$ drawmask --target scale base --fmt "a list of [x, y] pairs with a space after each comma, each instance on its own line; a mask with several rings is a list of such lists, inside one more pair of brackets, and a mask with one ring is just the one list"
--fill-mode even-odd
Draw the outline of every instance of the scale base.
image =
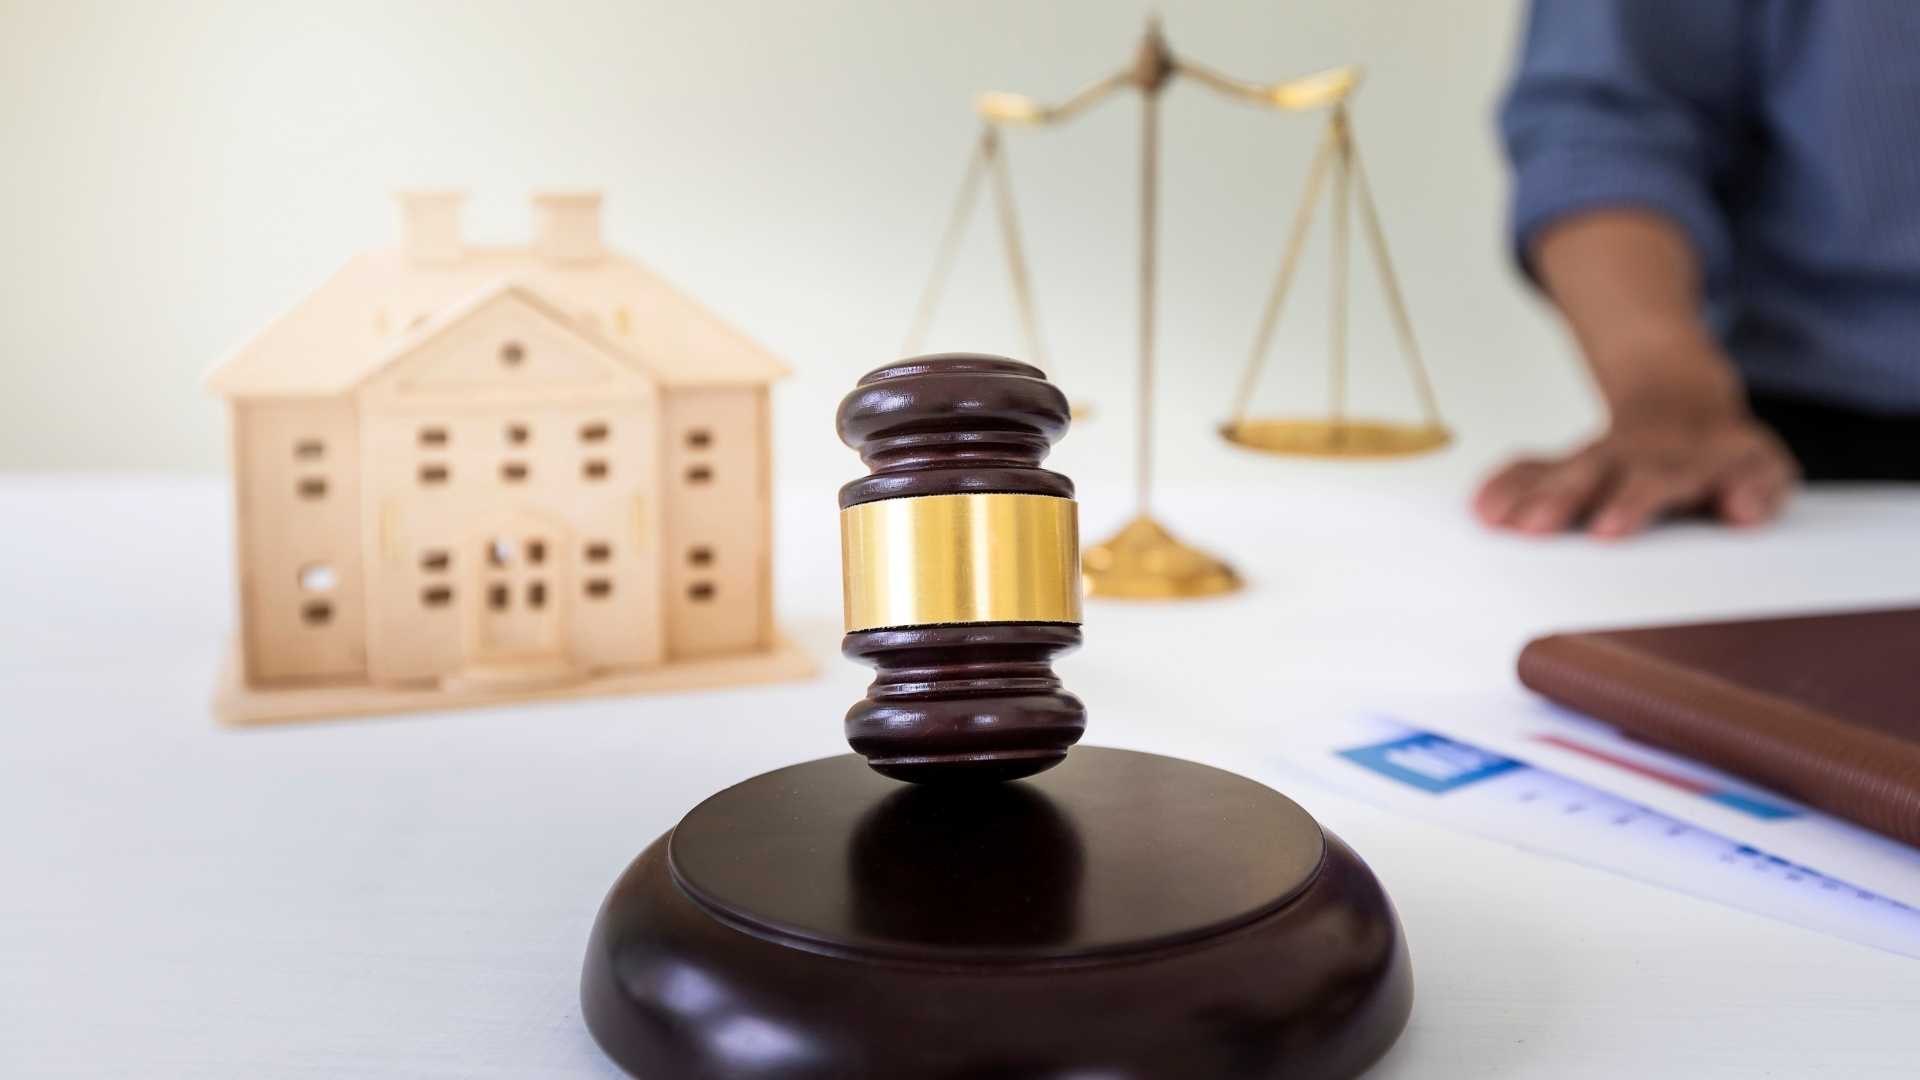
[[591, 935], [582, 986], [583, 1017], [604, 1051], [633, 1075], [661, 1080], [930, 1077], [1316, 1079], [1354, 1077], [1388, 1050], [1406, 1023], [1413, 995], [1407, 949], [1392, 906], [1366, 865], [1289, 799], [1243, 777], [1177, 759], [1110, 749], [1078, 748], [1057, 768], [1030, 780], [987, 785], [898, 785], [849, 754], [769, 772], [715, 795], [639, 856], [609, 894]]
[[1234, 421], [1223, 424], [1219, 430], [1225, 440], [1247, 449], [1275, 455], [1341, 458], [1388, 458], [1418, 455], [1442, 448], [1451, 442], [1451, 432], [1437, 424], [1413, 424], [1389, 421], [1269, 418]]
[[1094, 597], [1132, 599], [1190, 599], [1237, 592], [1244, 584], [1231, 567], [1205, 552], [1182, 543], [1150, 516], [1143, 514], [1132, 520], [1110, 539], [1086, 550], [1081, 563], [1087, 592]]

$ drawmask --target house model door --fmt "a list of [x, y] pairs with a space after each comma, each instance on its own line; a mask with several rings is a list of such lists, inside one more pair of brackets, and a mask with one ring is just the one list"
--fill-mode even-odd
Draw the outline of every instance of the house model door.
[[473, 565], [479, 568], [478, 603], [473, 606], [474, 630], [470, 661], [482, 664], [494, 661], [564, 660], [561, 608], [565, 594], [561, 578], [570, 540], [552, 524], [522, 519], [512, 527], [493, 530], [475, 540]]

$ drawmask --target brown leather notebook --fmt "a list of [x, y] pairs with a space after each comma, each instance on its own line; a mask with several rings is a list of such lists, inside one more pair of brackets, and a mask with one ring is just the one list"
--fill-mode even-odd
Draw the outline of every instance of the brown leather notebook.
[[1519, 678], [1533, 691], [1642, 740], [1725, 770], [1907, 843], [1920, 846], [1920, 608], [1551, 635], [1529, 643], [1518, 660]]

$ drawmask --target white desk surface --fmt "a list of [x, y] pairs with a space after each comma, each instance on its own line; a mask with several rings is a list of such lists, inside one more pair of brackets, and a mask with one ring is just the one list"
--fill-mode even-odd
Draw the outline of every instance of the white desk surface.
[[[830, 490], [780, 492], [782, 620], [819, 656], [824, 674], [812, 683], [232, 732], [214, 727], [206, 708], [217, 659], [231, 626], [225, 493], [216, 478], [0, 477], [0, 794], [0, 1076], [426, 1077], [614, 1076], [581, 1026], [575, 995], [585, 936], [604, 891], [637, 851], [713, 790], [771, 767], [841, 751], [840, 716], [865, 683], [864, 670], [837, 658], [838, 564]], [[1370, 692], [1507, 686], [1517, 646], [1549, 628], [1898, 601], [1920, 597], [1920, 500], [1911, 489], [1829, 491], [1803, 498], [1780, 527], [1746, 535], [1687, 525], [1623, 547], [1489, 537], [1466, 520], [1457, 484], [1337, 468], [1292, 470], [1262, 489], [1172, 492], [1161, 499], [1168, 521], [1235, 558], [1254, 586], [1239, 597], [1181, 607], [1091, 606], [1085, 647], [1061, 672], [1091, 708], [1090, 738], [1222, 760], [1215, 746], [1259, 747], [1260, 731], [1314, 700], [1364, 704]], [[1417, 989], [1412, 1025], [1373, 1075], [1383, 1078], [1920, 1076], [1920, 963], [1375, 810], [1314, 789], [1289, 792], [1366, 857], [1393, 894], [1410, 939]], [[1118, 521], [1120, 501], [1083, 492], [1085, 528], [1096, 535]]]

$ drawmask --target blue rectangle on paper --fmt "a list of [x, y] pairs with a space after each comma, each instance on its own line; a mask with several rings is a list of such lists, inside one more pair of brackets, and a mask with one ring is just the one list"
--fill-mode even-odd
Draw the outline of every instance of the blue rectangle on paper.
[[1377, 744], [1341, 751], [1339, 755], [1378, 774], [1430, 793], [1445, 793], [1523, 767], [1523, 763], [1429, 732], [1417, 733]]
[[1791, 818], [1799, 816], [1797, 810], [1767, 801], [1746, 796], [1735, 792], [1722, 790], [1708, 793], [1707, 798], [1755, 817], [1768, 820]]

